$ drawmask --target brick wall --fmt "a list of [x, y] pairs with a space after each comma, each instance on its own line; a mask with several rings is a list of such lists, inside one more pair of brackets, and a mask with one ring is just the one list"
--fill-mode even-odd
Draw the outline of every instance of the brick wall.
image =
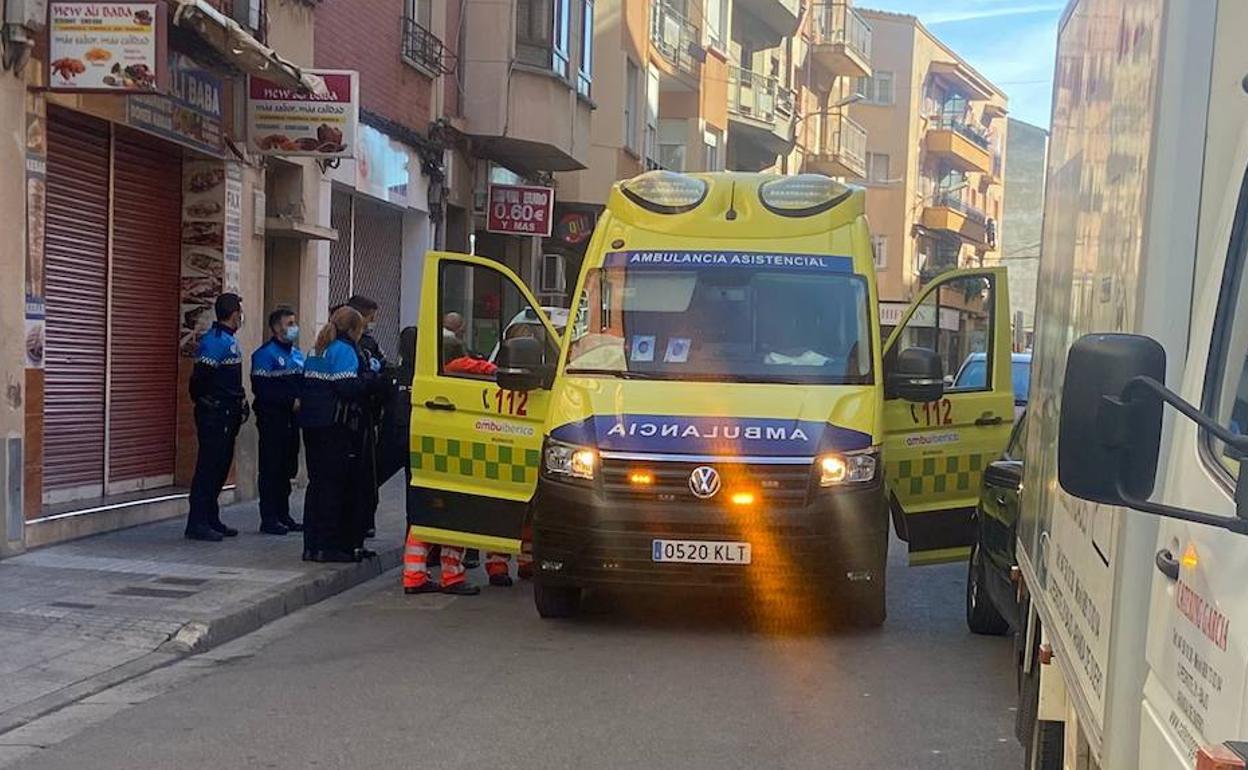
[[428, 75], [402, 61], [404, 0], [324, 0], [315, 13], [315, 63], [318, 68], [359, 70], [360, 74], [361, 101], [363, 109], [424, 133], [432, 119], [431, 104], [433, 81]]

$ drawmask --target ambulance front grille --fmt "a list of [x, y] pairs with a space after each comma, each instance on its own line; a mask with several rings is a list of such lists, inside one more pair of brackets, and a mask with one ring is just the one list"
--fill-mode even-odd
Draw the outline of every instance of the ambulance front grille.
[[[723, 505], [737, 492], [753, 493], [756, 504], [778, 507], [800, 507], [806, 505], [811, 481], [811, 466], [699, 462], [650, 462], [605, 458], [602, 467], [603, 492], [610, 500]], [[694, 470], [703, 466], [713, 467], [720, 474], [722, 488], [713, 498], [706, 500], [695, 497], [690, 487], [690, 478]], [[638, 483], [633, 477], [649, 478], [650, 484]]]

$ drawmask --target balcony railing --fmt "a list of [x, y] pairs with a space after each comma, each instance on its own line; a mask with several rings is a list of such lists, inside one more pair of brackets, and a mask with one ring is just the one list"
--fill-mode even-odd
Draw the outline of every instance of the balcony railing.
[[690, 74], [697, 74], [699, 61], [693, 55], [698, 45], [699, 36], [697, 28], [667, 0], [656, 0], [651, 6], [651, 27], [650, 31], [652, 43], [665, 58], [678, 68]]
[[946, 116], [937, 116], [931, 126], [931, 130], [949, 130], [968, 140], [986, 151], [990, 151], [991, 143], [987, 134], [978, 128], [959, 119]]
[[872, 42], [872, 29], [856, 9], [842, 0], [831, 2], [817, 2], [812, 5], [812, 16], [814, 28], [814, 44], [819, 45], [843, 44], [864, 60], [870, 62]]
[[730, 65], [728, 76], [729, 103], [728, 108], [730, 113], [765, 123], [774, 124], [779, 120], [789, 121], [793, 115], [795, 96], [794, 91], [786, 87], [776, 78], [759, 74], [747, 69]]
[[846, 168], [854, 170], [859, 178], [866, 175], [866, 156], [867, 134], [866, 129], [847, 115], [836, 113], [825, 115], [824, 129], [819, 157], [835, 161]]
[[402, 57], [408, 62], [432, 75], [446, 74], [454, 71], [454, 61], [440, 39], [428, 29], [411, 17], [403, 17], [403, 40]]
[[968, 219], [980, 225], [987, 225], [987, 216], [983, 211], [971, 205], [961, 191], [954, 191], [938, 190], [932, 197], [932, 206], [948, 208], [957, 211], [962, 214]]

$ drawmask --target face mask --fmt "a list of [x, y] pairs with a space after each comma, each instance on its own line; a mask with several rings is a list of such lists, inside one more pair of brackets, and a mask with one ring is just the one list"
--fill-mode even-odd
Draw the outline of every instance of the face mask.
[[299, 334], [299, 329], [298, 325], [291, 325], [285, 329], [284, 336], [286, 341], [293, 344], [298, 340]]
[[238, 325], [238, 329], [242, 329], [245, 324], [245, 315], [240, 311]]
[[376, 322], [369, 322], [367, 325], [367, 330], [370, 334], [376, 331]]

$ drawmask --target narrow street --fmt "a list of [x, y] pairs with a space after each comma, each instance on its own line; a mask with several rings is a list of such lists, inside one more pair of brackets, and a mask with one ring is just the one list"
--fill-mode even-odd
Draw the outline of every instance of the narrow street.
[[890, 618], [881, 632], [817, 631], [785, 633], [763, 629], [739, 610], [696, 606], [688, 602], [599, 602], [578, 622], [542, 622], [533, 611], [530, 588], [490, 589], [477, 598], [406, 597], [394, 572], [212, 651], [161, 669], [0, 737], [0, 765], [29, 769], [95, 768], [524, 767], [963, 768], [1020, 768], [1021, 751], [1013, 736], [1013, 693], [1009, 640], [971, 636], [963, 622], [963, 566], [910, 569], [895, 542], [890, 575]]

